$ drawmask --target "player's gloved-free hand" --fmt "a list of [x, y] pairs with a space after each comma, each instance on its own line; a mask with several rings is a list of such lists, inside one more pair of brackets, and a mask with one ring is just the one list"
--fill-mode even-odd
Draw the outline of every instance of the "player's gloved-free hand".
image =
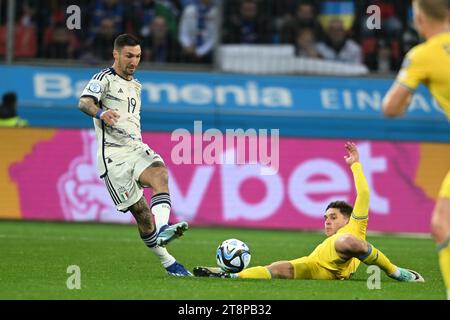
[[352, 142], [346, 142], [345, 144], [345, 148], [347, 151], [348, 155], [346, 156], [344, 156], [346, 163], [351, 166], [353, 163], [358, 162], [359, 162], [359, 153], [356, 144]]
[[99, 119], [100, 119], [106, 123], [107, 125], [111, 126], [117, 123], [120, 116], [118, 113], [112, 110], [108, 110], [103, 112], [99, 115]]

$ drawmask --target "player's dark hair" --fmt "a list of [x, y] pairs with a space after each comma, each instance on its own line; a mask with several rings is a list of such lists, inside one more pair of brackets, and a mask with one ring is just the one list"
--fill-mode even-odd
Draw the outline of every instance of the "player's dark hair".
[[119, 50], [126, 46], [136, 46], [141, 44], [139, 39], [133, 35], [129, 34], [122, 34], [117, 37], [116, 38], [114, 42], [114, 49]]
[[419, 7], [425, 14], [427, 16], [434, 20], [440, 21], [444, 21], [449, 18], [448, 17], [448, 11], [450, 8], [450, 0], [414, 0], [414, 2], [416, 2]]
[[329, 209], [330, 208], [334, 208], [339, 209], [341, 213], [345, 216], [349, 218], [351, 215], [353, 211], [353, 207], [344, 201], [333, 201], [335, 202], [331, 202], [327, 207], [325, 211]]

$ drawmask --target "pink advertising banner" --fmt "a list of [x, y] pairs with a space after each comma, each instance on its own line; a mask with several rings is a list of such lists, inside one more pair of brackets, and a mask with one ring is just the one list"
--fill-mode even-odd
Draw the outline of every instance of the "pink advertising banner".
[[[258, 164], [211, 163], [206, 157], [208, 142], [193, 143], [189, 145], [192, 153], [183, 153], [183, 159], [191, 159], [194, 164], [180, 163], [180, 142], [168, 133], [143, 133], [143, 141], [163, 157], [170, 172], [170, 190], [172, 201], [172, 221], [187, 220], [193, 225], [212, 225], [263, 228], [306, 229], [322, 229], [324, 211], [329, 202], [341, 199], [353, 204], [355, 197], [355, 190], [351, 171], [344, 161], [344, 140], [333, 140], [290, 138], [279, 138], [278, 156], [273, 145], [270, 150], [272, 155], [270, 166]], [[6, 159], [5, 172], [0, 173], [6, 181], [5, 189], [8, 194], [7, 204], [2, 210], [10, 207], [9, 212], [0, 212], [0, 217], [13, 217], [30, 220], [40, 219], [45, 220], [91, 221], [134, 223], [131, 214], [117, 211], [96, 168], [97, 143], [93, 131], [34, 129], [33, 134], [35, 141], [30, 143], [30, 148], [15, 148], [12, 141]], [[449, 166], [438, 159], [450, 155], [449, 145], [363, 141], [355, 141], [359, 147], [360, 158], [371, 192], [369, 229], [373, 231], [392, 232], [429, 232], [429, 222], [439, 184]], [[219, 159], [233, 158], [240, 149], [226, 144], [224, 137], [223, 152], [215, 155]], [[17, 138], [18, 132], [0, 131], [2, 142]], [[19, 202], [15, 208], [14, 201]]]

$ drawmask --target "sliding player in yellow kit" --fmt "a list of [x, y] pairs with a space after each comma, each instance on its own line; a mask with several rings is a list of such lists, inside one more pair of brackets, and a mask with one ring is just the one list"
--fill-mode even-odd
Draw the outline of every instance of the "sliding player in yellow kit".
[[[418, 32], [427, 40], [409, 51], [395, 82], [383, 100], [383, 113], [388, 116], [397, 116], [403, 114], [407, 109], [416, 88], [422, 83], [427, 86], [431, 93], [450, 120], [450, 21], [449, 0], [413, 0], [413, 8], [415, 25]], [[450, 300], [450, 170], [443, 181], [433, 213], [431, 223], [432, 234], [437, 244], [441, 271], [447, 290], [447, 296]], [[443, 155], [448, 161], [450, 168], [450, 155]]]
[[369, 188], [363, 173], [361, 164], [359, 162], [359, 154], [355, 143], [346, 142], [345, 147], [348, 154], [345, 158], [353, 173], [357, 194], [354, 209], [344, 201], [336, 201], [329, 204], [324, 215], [325, 221], [325, 232], [328, 238], [318, 245], [310, 255], [289, 261], [278, 261], [264, 267], [260, 266], [246, 269], [236, 274], [223, 272], [219, 268], [203, 267], [195, 267], [193, 271], [195, 276], [210, 277], [252, 279], [270, 279], [274, 278], [291, 279], [306, 279], [339, 280], [349, 279], [356, 271], [361, 261], [366, 264], [379, 266], [388, 276], [399, 281], [416, 282], [424, 282], [423, 277], [415, 271], [397, 267], [379, 250], [366, 241], [366, 231], [368, 222], [369, 202]]

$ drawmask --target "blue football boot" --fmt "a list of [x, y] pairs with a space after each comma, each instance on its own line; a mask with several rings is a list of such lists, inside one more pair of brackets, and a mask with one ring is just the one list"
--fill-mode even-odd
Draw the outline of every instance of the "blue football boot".
[[172, 225], [165, 225], [161, 227], [156, 241], [159, 246], [163, 247], [175, 239], [183, 235], [183, 234], [188, 228], [188, 223], [183, 221]]

